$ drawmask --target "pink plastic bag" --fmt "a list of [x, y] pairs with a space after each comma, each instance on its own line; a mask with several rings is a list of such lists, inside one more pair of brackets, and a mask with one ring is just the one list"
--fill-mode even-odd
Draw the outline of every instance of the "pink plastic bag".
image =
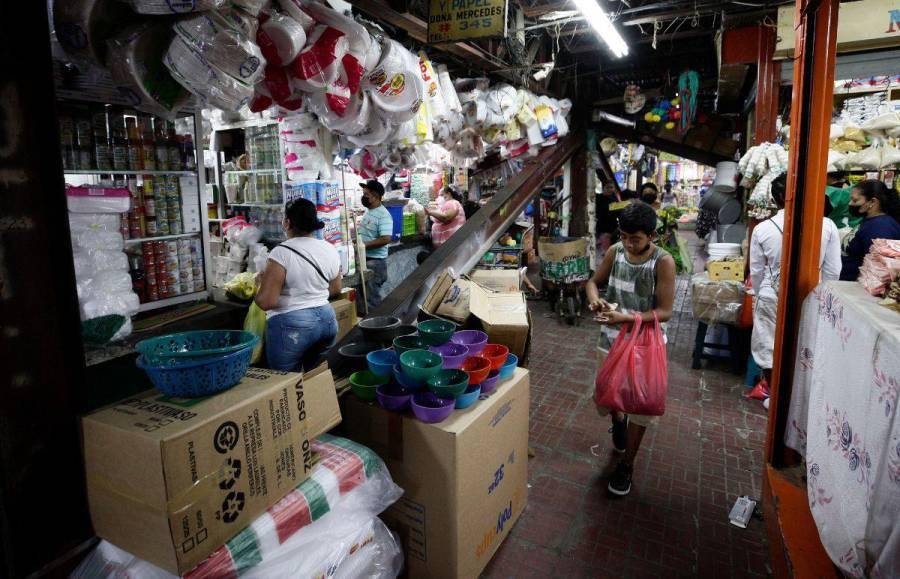
[[654, 312], [654, 323], [642, 326], [641, 318], [637, 315], [632, 326], [623, 326], [596, 377], [594, 401], [600, 407], [632, 414], [658, 416], [664, 414], [667, 389], [667, 363], [666, 348], [660, 324]]

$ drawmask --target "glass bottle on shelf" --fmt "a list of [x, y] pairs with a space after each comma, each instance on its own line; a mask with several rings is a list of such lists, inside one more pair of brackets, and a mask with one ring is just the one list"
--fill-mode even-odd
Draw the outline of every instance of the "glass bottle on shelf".
[[166, 125], [167, 138], [168, 160], [168, 170], [175, 171], [179, 171], [183, 169], [182, 164], [181, 151], [175, 131], [175, 127], [173, 122], [167, 120]]
[[141, 149], [140, 137], [138, 132], [137, 119], [134, 117], [126, 117], [126, 125], [128, 140], [128, 169], [134, 171], [142, 170], [141, 157], [142, 154]]
[[111, 170], [113, 166], [110, 146], [108, 124], [108, 107], [104, 107], [95, 111], [92, 116], [93, 134], [95, 156], [97, 169], [102, 170]]
[[168, 148], [165, 130], [165, 123], [162, 119], [154, 118], [154, 127], [155, 137], [154, 141], [157, 169], [161, 171], [170, 170], [168, 152]]
[[194, 146], [191, 134], [185, 134], [183, 143], [184, 161], [183, 165], [185, 170], [192, 171], [196, 170], [197, 165], [196, 162]]
[[94, 168], [93, 157], [93, 152], [92, 127], [91, 120], [87, 113], [83, 113], [77, 117], [75, 123], [78, 155], [77, 164], [78, 169], [82, 169], [89, 170]]
[[129, 164], [129, 159], [127, 135], [124, 123], [124, 116], [119, 113], [110, 116], [110, 124], [112, 136], [112, 165], [115, 170], [128, 170]]
[[153, 171], [157, 169], [155, 145], [155, 141], [152, 130], [152, 120], [148, 117], [141, 117], [139, 127], [141, 142], [141, 153], [142, 167], [144, 170]]

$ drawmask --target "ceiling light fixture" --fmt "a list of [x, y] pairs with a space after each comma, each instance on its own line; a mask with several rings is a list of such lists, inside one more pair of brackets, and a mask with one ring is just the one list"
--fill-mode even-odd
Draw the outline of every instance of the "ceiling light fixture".
[[598, 4], [596, 0], [573, 0], [573, 4], [581, 13], [594, 29], [597, 34], [608, 46], [615, 56], [620, 58], [628, 55], [628, 46], [613, 25], [607, 14]]

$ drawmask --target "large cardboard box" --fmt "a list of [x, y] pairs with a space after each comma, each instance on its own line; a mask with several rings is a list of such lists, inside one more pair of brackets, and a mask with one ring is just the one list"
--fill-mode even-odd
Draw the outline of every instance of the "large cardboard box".
[[405, 490], [403, 497], [383, 515], [385, 521], [401, 535], [409, 578], [477, 578], [519, 518], [527, 500], [529, 375], [527, 370], [517, 369], [515, 376], [501, 385], [493, 394], [467, 410], [457, 411], [442, 423], [431, 425], [420, 422], [410, 415], [392, 413], [349, 396], [342, 399], [344, 418], [342, 429], [348, 437], [371, 448], [384, 459], [395, 482]]
[[357, 323], [357, 318], [356, 309], [354, 303], [346, 299], [341, 299], [330, 303], [333, 309], [334, 309], [338, 324], [338, 332], [336, 338], [339, 341], [350, 332]]
[[528, 341], [530, 328], [527, 304], [524, 294], [520, 292], [492, 292], [475, 284], [470, 284], [470, 310], [481, 322], [485, 332], [488, 334], [490, 343], [505, 345], [522, 360], [524, 357]]
[[541, 278], [562, 282], [581, 280], [586, 280], [592, 270], [588, 249], [588, 239], [583, 237], [579, 238], [570, 238], [563, 240], [553, 238], [541, 237], [538, 243], [538, 253], [540, 257]]
[[520, 290], [520, 274], [518, 269], [476, 269], [469, 274], [469, 278], [474, 282], [485, 288], [499, 292], [515, 292]]
[[305, 375], [252, 368], [238, 385], [220, 394], [202, 399], [171, 399], [154, 390], [121, 401], [82, 418], [82, 424], [89, 505], [95, 533], [115, 545], [172, 573], [181, 574], [191, 569], [308, 477], [312, 468], [309, 441], [338, 424], [341, 418], [331, 372], [325, 366]]

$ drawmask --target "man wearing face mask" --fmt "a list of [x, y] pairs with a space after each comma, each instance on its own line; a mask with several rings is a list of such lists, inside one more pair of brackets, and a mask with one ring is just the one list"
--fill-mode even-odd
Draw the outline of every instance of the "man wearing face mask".
[[366, 267], [373, 272], [372, 279], [366, 283], [367, 304], [370, 311], [378, 306], [383, 300], [382, 287], [387, 280], [387, 269], [388, 245], [392, 242], [393, 224], [393, 219], [382, 203], [385, 188], [376, 180], [372, 179], [360, 184], [363, 192], [362, 204], [367, 210], [359, 225], [359, 235], [366, 248]]
[[851, 191], [849, 208], [850, 218], [862, 218], [858, 230], [847, 246], [846, 253], [842, 258], [843, 264], [840, 279], [847, 281], [856, 281], [859, 275], [859, 270], [875, 239], [900, 239], [900, 199], [896, 190], [887, 187], [883, 182], [876, 180], [866, 180], [856, 185]]

